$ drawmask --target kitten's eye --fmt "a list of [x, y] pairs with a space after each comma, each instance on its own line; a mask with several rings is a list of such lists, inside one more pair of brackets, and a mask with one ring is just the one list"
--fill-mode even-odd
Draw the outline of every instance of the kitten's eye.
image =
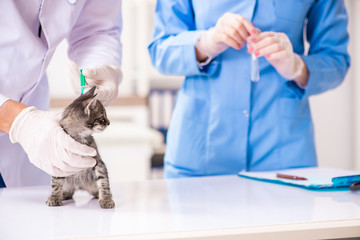
[[104, 116], [103, 116], [97, 120], [99, 121], [99, 122], [103, 124], [106, 124], [106, 120]]

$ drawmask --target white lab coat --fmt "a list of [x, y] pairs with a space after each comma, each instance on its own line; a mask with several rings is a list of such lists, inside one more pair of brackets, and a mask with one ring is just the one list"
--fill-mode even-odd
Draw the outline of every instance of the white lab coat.
[[[0, 6], [0, 106], [6, 99], [10, 99], [45, 110], [49, 108], [49, 93], [48, 84], [45, 74], [46, 69], [58, 44], [65, 38], [69, 41], [69, 57], [79, 64], [80, 68], [91, 67], [100, 64], [108, 64], [121, 65], [121, 46], [120, 42], [121, 22], [121, 0], [108, 0], [104, 1], [96, 0], [1, 0]], [[0, 133], [0, 171], [7, 186], [20, 186], [49, 184], [50, 176], [30, 163], [20, 145], [10, 143], [8, 134]], [[42, 27], [41, 38], [38, 37], [40, 23]]]

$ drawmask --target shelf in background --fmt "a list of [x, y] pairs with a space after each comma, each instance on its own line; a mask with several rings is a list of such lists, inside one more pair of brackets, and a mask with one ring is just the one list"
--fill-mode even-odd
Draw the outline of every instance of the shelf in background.
[[[147, 106], [147, 97], [131, 96], [127, 97], [119, 97], [116, 99], [114, 101], [111, 105], [112, 106]], [[50, 101], [50, 107], [53, 108], [63, 108], [69, 105], [74, 99], [68, 98], [51, 98]]]

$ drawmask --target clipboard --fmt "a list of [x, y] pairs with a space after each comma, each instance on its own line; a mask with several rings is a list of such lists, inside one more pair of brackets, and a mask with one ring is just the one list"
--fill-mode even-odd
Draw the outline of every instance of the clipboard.
[[[299, 187], [311, 190], [337, 190], [347, 188], [353, 183], [360, 180], [360, 173], [355, 171], [340, 169], [333, 168], [315, 167], [309, 167], [305, 168], [296, 168], [280, 170], [272, 171], [250, 172], [242, 171], [238, 173], [238, 176], [250, 179], [279, 184], [292, 186]], [[279, 178], [275, 175], [282, 174], [295, 176], [299, 176], [308, 179], [306, 180], [296, 180]]]

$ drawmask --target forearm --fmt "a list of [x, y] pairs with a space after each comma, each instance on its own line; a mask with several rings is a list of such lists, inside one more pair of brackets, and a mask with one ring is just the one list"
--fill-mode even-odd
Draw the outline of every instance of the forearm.
[[306, 95], [309, 96], [319, 94], [332, 89], [340, 85], [343, 81], [349, 66], [349, 58], [345, 55], [340, 55], [333, 53], [332, 55], [328, 54], [311, 54], [307, 56], [302, 56], [305, 63], [309, 72], [308, 82], [305, 91]]
[[203, 71], [198, 67], [195, 44], [198, 39], [199, 39], [200, 35], [200, 31], [185, 31], [167, 38], [162, 38], [162, 36], [158, 36], [156, 40], [155, 38], [148, 47], [152, 63], [157, 70], [163, 74], [188, 76], [206, 74], [208, 74], [212, 71]]
[[[105, 33], [94, 33], [94, 36], [87, 38], [75, 43], [69, 42], [69, 47], [68, 52], [69, 58], [78, 64], [80, 68], [88, 68], [93, 67], [99, 65], [105, 65], [105, 64], [118, 66], [119, 68], [121, 65], [121, 53], [122, 49], [120, 41], [120, 36], [116, 34], [112, 35]], [[118, 39], [113, 36], [118, 36]]]
[[12, 100], [7, 100], [0, 108], [0, 131], [2, 132], [9, 133], [11, 126], [13, 122], [20, 112], [24, 109], [28, 107], [28, 106], [22, 104], [14, 101]]
[[345, 6], [343, 1], [315, 1], [308, 14], [308, 18], [306, 30], [306, 37], [310, 47], [307, 55], [301, 56], [306, 65], [309, 72], [308, 81], [304, 94], [308, 97], [312, 95], [319, 94], [334, 88], [341, 84], [345, 76], [350, 64], [350, 57], [347, 50], [349, 41], [349, 36], [347, 30], [347, 26], [348, 18]]

